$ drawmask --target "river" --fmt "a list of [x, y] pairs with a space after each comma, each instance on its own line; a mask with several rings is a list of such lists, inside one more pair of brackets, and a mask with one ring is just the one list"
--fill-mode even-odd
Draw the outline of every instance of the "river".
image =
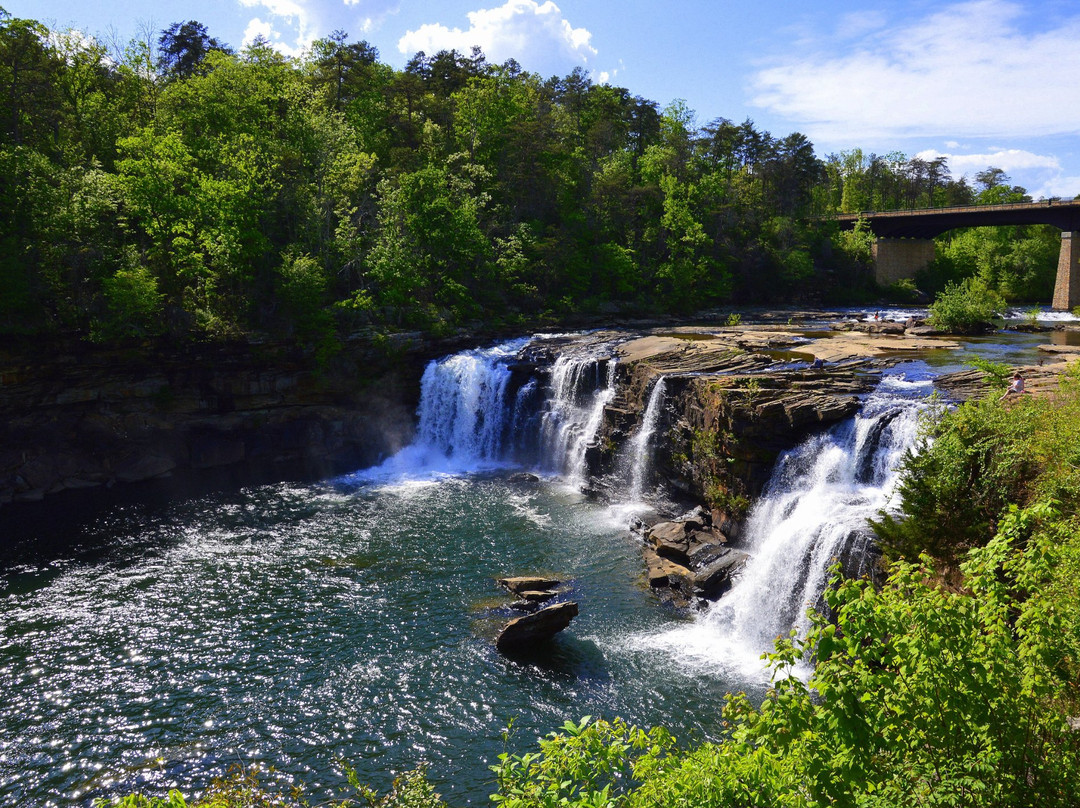
[[[493, 780], [488, 767], [505, 748], [504, 729], [513, 721], [512, 746], [521, 749], [571, 718], [618, 715], [641, 725], [665, 724], [686, 742], [718, 737], [722, 696], [733, 689], [760, 695], [769, 678], [757, 657], [815, 601], [830, 554], [860, 531], [863, 519], [890, 503], [896, 457], [913, 441], [915, 412], [935, 370], [922, 361], [899, 366], [866, 404], [862, 415], [786, 455], [751, 517], [747, 543], [755, 557], [736, 590], [706, 613], [686, 617], [659, 605], [644, 584], [638, 542], [625, 529], [645, 490], [638, 461], [627, 464], [627, 502], [605, 506], [581, 495], [582, 453], [598, 410], [612, 395], [612, 361], [589, 356], [553, 369], [551, 390], [508, 390], [503, 369], [521, 342], [467, 353], [428, 367], [416, 443], [378, 468], [314, 484], [280, 483], [172, 502], [111, 508], [66, 538], [65, 549], [0, 570], [0, 803], [66, 806], [135, 790], [158, 794], [170, 787], [195, 788], [234, 764], [271, 763], [285, 780], [303, 784], [316, 802], [338, 794], [346, 782], [339, 761], [355, 766], [361, 780], [385, 790], [393, 774], [427, 760], [436, 787], [452, 805], [487, 804]], [[538, 571], [568, 578], [581, 613], [544, 658], [506, 659], [492, 649], [493, 634], [509, 614], [495, 578]], [[541, 475], [540, 483], [516, 482], [511, 473], [525, 466]], [[999, 339], [982, 353], [1011, 356], [1012, 346]], [[644, 458], [650, 440], [639, 433], [630, 444]], [[776, 565], [796, 570], [793, 581], [778, 583]]]

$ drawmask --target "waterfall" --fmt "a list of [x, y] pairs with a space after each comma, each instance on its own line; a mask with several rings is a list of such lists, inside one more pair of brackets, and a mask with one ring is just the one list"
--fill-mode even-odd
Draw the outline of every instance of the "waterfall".
[[628, 497], [630, 502], [635, 503], [641, 500], [644, 486], [651, 468], [652, 454], [650, 450], [650, 444], [658, 422], [664, 399], [665, 379], [661, 374], [655, 378], [642, 418], [642, 423], [629, 442], [629, 460], [630, 480]]
[[866, 402], [860, 414], [782, 455], [760, 500], [752, 507], [744, 528], [744, 547], [751, 557], [731, 590], [689, 625], [643, 640], [652, 647], [657, 642], [706, 665], [732, 669], [744, 676], [762, 675], [761, 653], [771, 649], [775, 638], [795, 630], [803, 635], [808, 628], [807, 608], [819, 606], [832, 562], [842, 560], [853, 575], [861, 573], [871, 538], [867, 522], [885, 508], [894, 507], [899, 460], [916, 442], [921, 404], [909, 397], [929, 386], [886, 380]]
[[516, 354], [509, 349], [512, 344], [491, 349], [467, 351], [428, 365], [422, 378], [417, 442], [466, 468], [500, 459], [504, 424], [505, 394], [511, 373], [504, 360]]
[[[595, 358], [564, 355], [558, 358], [552, 368], [549, 399], [541, 420], [541, 468], [564, 474], [571, 482], [584, 483], [586, 450], [596, 437], [602, 422], [604, 408], [615, 395], [616, 359], [599, 361]], [[602, 367], [606, 367], [602, 381], [598, 378]]]
[[532, 341], [521, 339], [482, 349], [467, 350], [429, 363], [422, 377], [417, 430], [414, 442], [377, 467], [343, 477], [343, 482], [432, 477], [439, 474], [463, 474], [508, 464], [521, 465], [564, 476], [577, 485], [584, 482], [586, 449], [595, 440], [603, 419], [603, 408], [615, 395], [616, 360], [604, 354], [606, 346], [594, 347], [591, 352], [561, 354], [550, 367], [546, 384], [541, 376], [514, 380], [513, 364]]

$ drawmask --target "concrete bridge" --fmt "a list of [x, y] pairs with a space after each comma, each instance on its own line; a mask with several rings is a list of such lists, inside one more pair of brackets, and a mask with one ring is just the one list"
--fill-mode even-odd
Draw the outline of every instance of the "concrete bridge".
[[978, 206], [963, 206], [913, 210], [843, 214], [835, 217], [842, 229], [853, 229], [859, 219], [865, 220], [875, 237], [873, 249], [876, 281], [884, 286], [912, 276], [934, 259], [934, 237], [954, 228], [999, 225], [1048, 224], [1063, 231], [1052, 307], [1056, 310], [1069, 310], [1080, 304], [1080, 200], [1050, 200], [1039, 202]]

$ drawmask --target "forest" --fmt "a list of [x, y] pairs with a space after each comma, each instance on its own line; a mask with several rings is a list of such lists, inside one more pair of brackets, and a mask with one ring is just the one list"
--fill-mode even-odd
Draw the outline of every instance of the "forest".
[[[180, 22], [127, 43], [104, 43], [77, 30], [57, 31], [0, 11], [0, 334], [51, 334], [103, 342], [162, 337], [212, 339], [268, 336], [326, 343], [341, 334], [417, 329], [437, 334], [460, 328], [534, 326], [614, 314], [687, 313], [722, 306], [795, 303], [853, 304], [913, 294], [911, 288], [878, 290], [869, 272], [869, 234], [839, 233], [828, 217], [833, 212], [1025, 200], [1026, 192], [993, 166], [969, 181], [951, 178], [946, 161], [848, 152], [819, 157], [804, 134], [778, 136], [719, 117], [701, 125], [683, 101], [661, 106], [624, 88], [593, 82], [583, 70], [544, 79], [512, 61], [491, 65], [481, 52], [416, 53], [400, 71], [381, 62], [375, 48], [340, 31], [314, 43], [302, 60], [286, 59], [260, 39], [237, 53], [195, 21]], [[1012, 301], [1046, 301], [1052, 291], [1058, 239], [1053, 228], [980, 228], [946, 235], [918, 287], [927, 295], [973, 275]]]

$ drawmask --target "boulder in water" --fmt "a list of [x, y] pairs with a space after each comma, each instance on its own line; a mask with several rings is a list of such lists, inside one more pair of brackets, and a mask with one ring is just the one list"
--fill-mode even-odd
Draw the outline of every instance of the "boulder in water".
[[540, 479], [537, 475], [527, 472], [518, 472], [508, 476], [508, 482], [517, 485], [534, 485], [539, 484]]
[[518, 576], [499, 579], [498, 584], [517, 596], [522, 596], [524, 592], [550, 591], [561, 585], [561, 580], [548, 577], [532, 576]]
[[503, 653], [514, 653], [527, 652], [536, 646], [549, 640], [556, 634], [566, 628], [578, 613], [578, 603], [571, 601], [567, 601], [542, 608], [533, 613], [512, 619], [503, 627], [495, 641], [496, 649]]

